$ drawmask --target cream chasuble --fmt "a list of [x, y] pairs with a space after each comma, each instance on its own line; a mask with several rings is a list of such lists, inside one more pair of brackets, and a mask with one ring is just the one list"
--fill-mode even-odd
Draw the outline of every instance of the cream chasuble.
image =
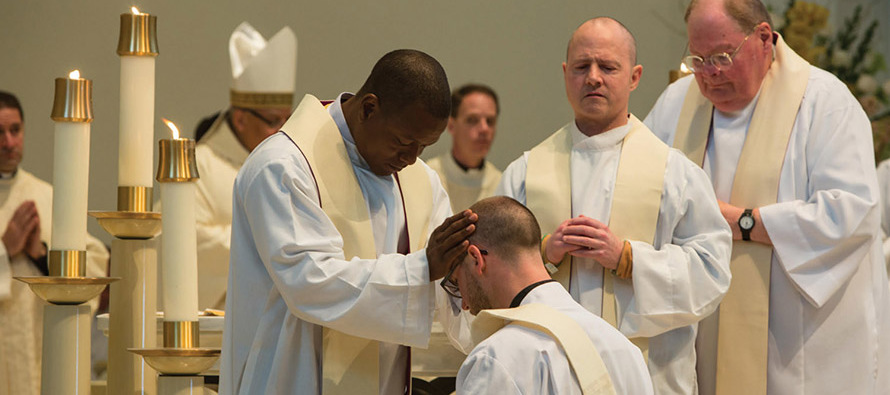
[[585, 395], [600, 394], [616, 394], [607, 369], [596, 347], [581, 326], [570, 317], [549, 306], [539, 303], [531, 303], [514, 308], [483, 310], [478, 314], [472, 325], [472, 337], [475, 344], [480, 343], [506, 325], [515, 324], [546, 333], [554, 339], [564, 351]]
[[[322, 208], [342, 236], [344, 257], [376, 258], [373, 233], [367, 205], [353, 170], [340, 133], [336, 125], [326, 112], [318, 111], [322, 108], [320, 100], [307, 94], [290, 119], [313, 127], [292, 128], [286, 123], [282, 129], [301, 150], [313, 171]], [[329, 395], [366, 393], [379, 389], [379, 342], [352, 336], [324, 327], [322, 361], [322, 394]], [[418, 163], [407, 167], [396, 175], [402, 194], [409, 238], [409, 244], [411, 252], [424, 248], [427, 240], [420, 236], [428, 226], [429, 218], [419, 215], [409, 215], [413, 213], [426, 212], [432, 205], [430, 182], [424, 170]], [[415, 235], [418, 240], [412, 240], [410, 235]]]
[[[635, 116], [630, 115], [631, 128], [623, 141], [616, 179], [609, 224], [611, 231], [620, 239], [635, 240], [653, 244], [662, 196], [665, 169], [669, 148], [643, 126]], [[527, 205], [536, 215], [542, 230], [550, 232], [556, 229], [561, 222], [572, 217], [570, 159], [572, 147], [572, 139], [568, 127], [564, 127], [529, 152], [526, 180]], [[617, 328], [622, 309], [614, 295], [612, 283], [616, 281], [632, 281], [619, 279], [605, 271], [603, 281], [603, 301], [602, 318]], [[568, 254], [553, 277], [565, 287], [569, 288], [572, 258]], [[641, 350], [648, 361], [648, 342], [646, 338], [634, 338], [633, 341]]]
[[[717, 327], [717, 344], [698, 349], [701, 367], [716, 367], [716, 394], [765, 394], [767, 386], [767, 348], [768, 338], [771, 247], [756, 242], [733, 241], [731, 268], [733, 278], [728, 292], [720, 306]], [[809, 77], [810, 65], [786, 46], [778, 35], [775, 59], [762, 84], [760, 97], [755, 109], [738, 164], [729, 203], [744, 208], [756, 208], [777, 202], [780, 172], [782, 168], [789, 139]], [[691, 161], [702, 165], [711, 126], [713, 106], [699, 91], [697, 84], [691, 84], [678, 123], [674, 146], [684, 152]], [[701, 331], [713, 330], [714, 315], [702, 322]], [[701, 370], [698, 374], [712, 374]]]

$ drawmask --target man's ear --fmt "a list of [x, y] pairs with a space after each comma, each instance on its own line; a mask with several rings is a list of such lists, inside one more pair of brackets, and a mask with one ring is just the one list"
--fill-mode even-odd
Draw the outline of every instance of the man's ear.
[[473, 259], [472, 267], [468, 268], [477, 275], [481, 275], [486, 269], [485, 255], [482, 254], [478, 247], [471, 244], [468, 248], [468, 253]]
[[365, 121], [371, 118], [371, 117], [379, 115], [380, 112], [379, 101], [378, 97], [374, 94], [368, 93], [361, 97], [360, 101], [361, 105], [361, 120]]

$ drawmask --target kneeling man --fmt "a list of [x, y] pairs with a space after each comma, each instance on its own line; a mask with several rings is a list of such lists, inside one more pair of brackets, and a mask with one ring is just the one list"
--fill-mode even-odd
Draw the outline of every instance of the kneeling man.
[[577, 303], [559, 283], [552, 280], [544, 266], [539, 249], [540, 229], [534, 216], [526, 207], [510, 197], [492, 197], [474, 204], [470, 209], [477, 215], [476, 230], [470, 237], [467, 257], [455, 265], [442, 282], [443, 288], [454, 297], [462, 298], [462, 307], [477, 316], [473, 324], [472, 337], [478, 343], [462, 365], [457, 378], [457, 392], [472, 394], [500, 393], [571, 394], [601, 391], [605, 393], [653, 394], [652, 383], [640, 350], [615, 328]]

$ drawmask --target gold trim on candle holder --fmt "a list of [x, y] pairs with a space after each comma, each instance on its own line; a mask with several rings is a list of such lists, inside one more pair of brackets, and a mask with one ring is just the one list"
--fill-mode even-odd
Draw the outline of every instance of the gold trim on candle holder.
[[261, 108], [293, 107], [293, 93], [269, 92], [257, 93], [259, 92], [241, 92], [230, 89], [230, 104], [234, 107]]
[[54, 121], [61, 122], [80, 122], [87, 123], [93, 121], [91, 95], [92, 81], [87, 79], [79, 78], [72, 79], [68, 78], [56, 78], [54, 99], [51, 117]]
[[158, 49], [156, 33], [156, 16], [145, 14], [139, 14], [125, 13], [120, 15], [120, 31], [117, 52], [119, 56], [158, 56]]
[[199, 321], [163, 321], [163, 346], [166, 348], [199, 348]]
[[191, 139], [161, 139], [159, 142], [159, 159], [158, 170], [156, 178], [158, 182], [191, 182], [196, 181], [199, 177], [195, 157], [195, 141]]
[[86, 250], [50, 250], [48, 256], [48, 267], [50, 276], [63, 277], [86, 277]]
[[138, 212], [150, 212], [153, 208], [152, 191], [153, 191], [152, 187], [136, 186], [119, 186], [117, 193], [117, 211]]

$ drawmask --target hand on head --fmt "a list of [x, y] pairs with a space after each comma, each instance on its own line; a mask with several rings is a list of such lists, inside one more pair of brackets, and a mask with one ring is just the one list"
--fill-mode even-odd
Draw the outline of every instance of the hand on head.
[[445, 220], [441, 225], [434, 230], [430, 237], [426, 250], [429, 267], [430, 281], [435, 281], [443, 277], [452, 267], [460, 262], [465, 256], [469, 243], [467, 239], [475, 230], [475, 223], [479, 217], [469, 209], [462, 212], [454, 215]]

